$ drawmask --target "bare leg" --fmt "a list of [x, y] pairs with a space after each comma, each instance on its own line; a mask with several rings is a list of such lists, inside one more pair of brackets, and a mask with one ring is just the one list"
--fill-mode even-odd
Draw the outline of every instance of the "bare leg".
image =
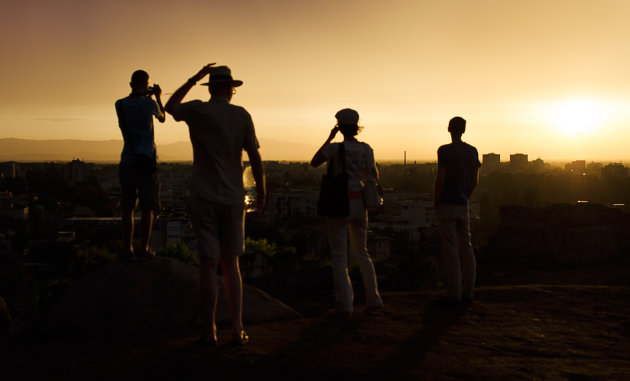
[[128, 250], [129, 252], [133, 252], [133, 242], [134, 224], [133, 220], [134, 210], [133, 208], [131, 209], [124, 209], [122, 212], [122, 222], [123, 240], [124, 250]]
[[240, 338], [243, 330], [242, 318], [243, 302], [242, 304], [243, 292], [242, 279], [239, 264], [238, 256], [221, 256], [220, 260], [221, 264], [224, 283], [226, 295], [230, 309], [232, 320], [232, 338]]
[[205, 322], [205, 326], [202, 338], [207, 342], [214, 340], [216, 343], [216, 324], [215, 319], [218, 295], [218, 282], [217, 269], [218, 265], [216, 260], [212, 259], [203, 259], [202, 257], [200, 265], [200, 288], [202, 300], [202, 317]]
[[141, 237], [142, 247], [145, 253], [149, 252], [149, 247], [152, 230], [153, 220], [153, 210], [144, 211], [143, 209], [141, 220]]

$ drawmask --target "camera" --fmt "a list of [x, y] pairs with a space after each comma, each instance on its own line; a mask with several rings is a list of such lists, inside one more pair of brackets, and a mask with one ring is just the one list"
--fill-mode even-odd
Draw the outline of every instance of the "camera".
[[146, 94], [146, 96], [150, 96], [152, 95], [154, 91], [154, 87], [153, 86], [149, 86], [151, 87], [148, 87]]

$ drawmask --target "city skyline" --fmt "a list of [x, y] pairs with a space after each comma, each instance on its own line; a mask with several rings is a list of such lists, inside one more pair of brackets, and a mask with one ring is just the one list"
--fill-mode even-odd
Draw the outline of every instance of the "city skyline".
[[[571, 160], [626, 161], [630, 159], [625, 144], [630, 138], [626, 120], [630, 120], [630, 78], [625, 74], [630, 58], [624, 42], [630, 39], [630, 27], [625, 20], [630, 4], [622, 0], [590, 1], [536, 1], [519, 4], [492, 1], [431, 3], [406, 0], [390, 1], [385, 8], [376, 0], [295, 2], [280, 0], [271, 3], [253, 0], [236, 3], [219, 3], [188, 0], [174, 4], [166, 2], [93, 2], [33, 0], [3, 4], [0, 14], [0, 47], [4, 51], [0, 74], [4, 90], [0, 95], [0, 138], [105, 140], [120, 139], [113, 102], [129, 93], [128, 81], [133, 70], [143, 67], [164, 90], [163, 100], [208, 61], [228, 65], [244, 84], [234, 97], [234, 103], [245, 106], [252, 115], [260, 139], [314, 147], [302, 160], [309, 160], [334, 125], [334, 113], [345, 106], [357, 109], [365, 129], [359, 137], [372, 145], [378, 160], [401, 160], [405, 150], [408, 160], [434, 161], [436, 148], [450, 140], [446, 129], [449, 118], [459, 114], [469, 122], [464, 140], [476, 146], [480, 153], [502, 149], [501, 153], [522, 152], [551, 161]], [[187, 127], [168, 116], [165, 124], [156, 124], [157, 145], [188, 141]], [[208, 97], [205, 89], [196, 86], [185, 100]], [[263, 156], [281, 159], [282, 148], [266, 152], [262, 146]]]
[[[62, 140], [34, 140], [7, 138], [0, 138], [0, 162], [60, 162], [78, 160], [86, 162], [105, 163], [119, 163], [120, 149], [123, 144], [122, 140], [90, 141], [74, 139]], [[518, 152], [500, 153], [496, 151], [479, 152], [479, 159], [483, 164], [487, 155], [501, 157], [500, 163], [510, 163], [512, 156], [525, 156], [531, 162], [542, 160], [546, 163], [563, 164], [579, 161], [587, 163], [623, 163], [625, 160], [592, 160], [579, 157], [551, 160], [541, 157], [532, 157], [526, 152]], [[158, 156], [158, 162], [192, 162], [192, 149], [189, 142], [177, 142], [157, 146]], [[304, 148], [314, 148], [303, 144], [289, 151], [285, 150], [281, 156], [267, 155], [265, 161], [309, 162], [308, 151], [304, 152]], [[378, 163], [436, 163], [437, 159], [419, 159], [408, 156], [406, 151], [402, 151], [399, 158], [377, 160]], [[286, 142], [262, 139], [261, 143], [263, 147], [274, 147], [282, 150]], [[244, 155], [245, 162], [248, 156]], [[261, 151], [265, 152], [262, 147]]]

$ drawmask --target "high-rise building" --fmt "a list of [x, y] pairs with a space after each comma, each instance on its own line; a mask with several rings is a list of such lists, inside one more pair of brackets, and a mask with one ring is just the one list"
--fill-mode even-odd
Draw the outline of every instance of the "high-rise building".
[[79, 182], [83, 182], [88, 180], [94, 165], [93, 163], [88, 163], [79, 159], [75, 159], [68, 163], [64, 167], [64, 179], [72, 184]]
[[5, 178], [12, 179], [16, 178], [17, 174], [17, 166], [15, 162], [2, 162], [4, 163], [0, 163], [0, 178]]
[[585, 160], [577, 160], [570, 163], [565, 164], [565, 169], [570, 172], [581, 175], [585, 173], [586, 171], [586, 164]]
[[517, 153], [515, 154], [511, 154], [510, 157], [510, 166], [512, 170], [526, 170], [528, 167], [528, 163], [529, 163], [527, 154]]
[[500, 162], [500, 154], [490, 153], [486, 154], [482, 155], [483, 164], [493, 165], [494, 164], [499, 164]]
[[487, 154], [483, 154], [482, 157], [482, 170], [486, 172], [490, 172], [498, 170], [500, 167], [500, 155], [498, 154], [493, 153], [489, 153]]
[[586, 167], [586, 174], [600, 176], [602, 172], [602, 167], [603, 169], [602, 163], [596, 162], [590, 162]]
[[623, 166], [621, 163], [611, 163], [613, 164], [609, 164], [602, 168], [602, 177], [608, 178], [617, 177], [624, 177], [628, 176], [628, 168]]
[[531, 168], [534, 172], [539, 173], [544, 171], [545, 167], [544, 162], [542, 159], [538, 158], [530, 163], [532, 168]]

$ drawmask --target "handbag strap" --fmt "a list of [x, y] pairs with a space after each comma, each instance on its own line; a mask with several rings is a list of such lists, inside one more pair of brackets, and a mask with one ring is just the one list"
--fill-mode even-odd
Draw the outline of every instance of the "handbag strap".
[[[342, 174], [346, 174], [345, 152], [345, 147], [343, 143], [343, 141], [340, 145], [339, 150], [338, 159], [341, 162]], [[327, 170], [327, 174], [331, 176], [334, 175], [332, 171], [333, 171], [333, 161], [331, 157]]]

